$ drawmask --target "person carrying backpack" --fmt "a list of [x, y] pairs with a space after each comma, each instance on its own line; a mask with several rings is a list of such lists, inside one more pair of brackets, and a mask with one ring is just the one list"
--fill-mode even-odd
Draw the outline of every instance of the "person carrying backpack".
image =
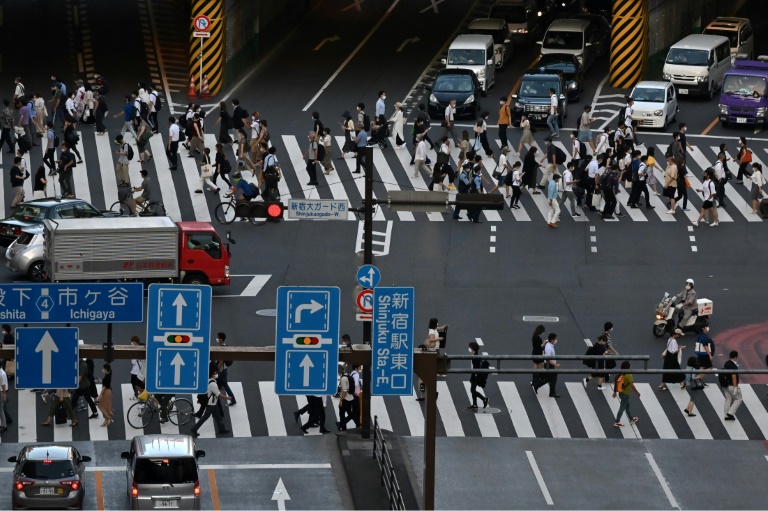
[[[472, 404], [467, 409], [474, 410], [478, 409], [477, 401], [478, 397], [483, 403], [483, 409], [487, 408], [489, 403], [488, 397], [479, 392], [477, 388], [485, 388], [490, 373], [472, 372], [470, 376], [470, 389]], [[486, 359], [472, 359], [471, 362], [472, 369], [488, 369], [491, 367]], [[479, 346], [477, 342], [471, 340], [468, 350], [471, 355], [479, 355]]]
[[198, 430], [212, 414], [220, 434], [225, 434], [231, 432], [225, 428], [224, 421], [218, 406], [219, 399], [232, 400], [231, 396], [221, 394], [217, 381], [218, 373], [216, 368], [213, 364], [209, 369], [208, 389], [206, 395], [206, 405], [203, 413], [198, 422], [190, 429], [190, 433], [193, 438], [199, 437]]
[[612, 396], [614, 398], [619, 397], [620, 403], [615, 422], [614, 427], [619, 428], [624, 427], [620, 420], [625, 411], [631, 425], [638, 421], [638, 417], [633, 417], [630, 410], [630, 395], [633, 390], [640, 398], [640, 394], [635, 386], [632, 374], [628, 372], [630, 365], [630, 361], [624, 361], [621, 366], [622, 374], [617, 375], [614, 381], [614, 390]]

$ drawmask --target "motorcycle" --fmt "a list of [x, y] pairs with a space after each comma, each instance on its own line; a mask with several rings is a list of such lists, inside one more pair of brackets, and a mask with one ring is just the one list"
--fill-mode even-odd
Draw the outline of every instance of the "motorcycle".
[[678, 320], [683, 316], [683, 302], [678, 300], [677, 296], [673, 296], [666, 292], [656, 308], [653, 332], [654, 336], [658, 337], [662, 337], [666, 334], [672, 334], [676, 328], [681, 328], [684, 333], [693, 333], [697, 334], [701, 333], [703, 327], [709, 325], [709, 321], [712, 314], [712, 301], [707, 299], [698, 299], [696, 308], [688, 319], [685, 324], [678, 327]]

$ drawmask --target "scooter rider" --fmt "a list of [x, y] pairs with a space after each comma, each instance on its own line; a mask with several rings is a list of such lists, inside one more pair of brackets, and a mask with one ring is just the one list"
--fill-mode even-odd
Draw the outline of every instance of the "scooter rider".
[[681, 328], [685, 326], [688, 320], [697, 308], [697, 297], [696, 292], [694, 289], [694, 280], [689, 277], [686, 281], [685, 289], [675, 296], [683, 301], [682, 307], [683, 311], [682, 319], [679, 322], [677, 326]]

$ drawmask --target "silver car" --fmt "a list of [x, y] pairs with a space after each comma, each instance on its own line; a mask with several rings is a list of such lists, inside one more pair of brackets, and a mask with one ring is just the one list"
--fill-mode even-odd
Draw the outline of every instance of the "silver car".
[[85, 469], [83, 463], [91, 461], [90, 457], [81, 455], [75, 447], [60, 445], [37, 445], [33, 446], [25, 446], [18, 455], [8, 458], [9, 462], [14, 463], [13, 474], [13, 486], [10, 494], [12, 510], [29, 508], [82, 509], [84, 494], [84, 475]]
[[44, 265], [44, 230], [42, 225], [37, 225], [24, 228], [18, 238], [11, 243], [6, 252], [6, 267], [13, 272], [25, 275], [31, 280], [35, 282], [40, 282], [48, 280]]

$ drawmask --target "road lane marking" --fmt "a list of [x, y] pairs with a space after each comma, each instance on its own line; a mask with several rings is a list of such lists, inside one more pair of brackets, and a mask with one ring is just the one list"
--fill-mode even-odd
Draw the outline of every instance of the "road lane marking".
[[[492, 437], [499, 438], [500, 434], [492, 414], [474, 413], [482, 437]], [[464, 385], [467, 395], [470, 400], [472, 399], [470, 382], [464, 381]]]
[[214, 469], [208, 469], [208, 473], [210, 489], [212, 501], [212, 508], [215, 510], [221, 510], [217, 485]]
[[455, 406], [453, 406], [453, 400], [447, 382], [443, 381], [437, 381], [437, 391], [449, 399], [437, 400], [437, 405], [438, 411], [446, 432], [446, 436], [451, 437], [466, 437]]
[[716, 118], [702, 131], [701, 135], [707, 135], [715, 126], [718, 122], [720, 118]]
[[97, 505], [97, 509], [102, 510], [106, 509], [104, 506], [103, 491], [102, 474], [100, 470], [95, 470], [95, 482], [94, 486], [95, 486]]
[[641, 393], [640, 401], [641, 401], [651, 422], [654, 426], [661, 439], [676, 439], [678, 438], [666, 414], [663, 410], [657, 397], [649, 383], [636, 383], [635, 385]]
[[526, 451], [526, 455], [532, 470], [539, 485], [541, 491], [544, 497], [546, 503], [551, 506], [554, 505], [553, 501], [547, 487], [544, 479], [540, 471], [533, 455], [532, 451]]
[[333, 81], [372, 36], [389, 16], [399, 2], [399, 0], [394, 0], [393, 2], [384, 14], [348, 57], [344, 60], [337, 70], [330, 77], [321, 88], [301, 110], [306, 112], [317, 99], [330, 85]]
[[654, 459], [652, 453], [645, 453], [647, 460], [658, 480], [672, 508], [679, 509], [681, 508], [672, 494], [671, 490], [659, 468]]
[[588, 438], [606, 438], [605, 433], [584, 387], [581, 382], [566, 382], [566, 387], [572, 399], [579, 416], [587, 434]]
[[499, 381], [497, 384], [513, 424], [518, 438], [535, 438], [536, 436], [529, 419], [514, 382]]

